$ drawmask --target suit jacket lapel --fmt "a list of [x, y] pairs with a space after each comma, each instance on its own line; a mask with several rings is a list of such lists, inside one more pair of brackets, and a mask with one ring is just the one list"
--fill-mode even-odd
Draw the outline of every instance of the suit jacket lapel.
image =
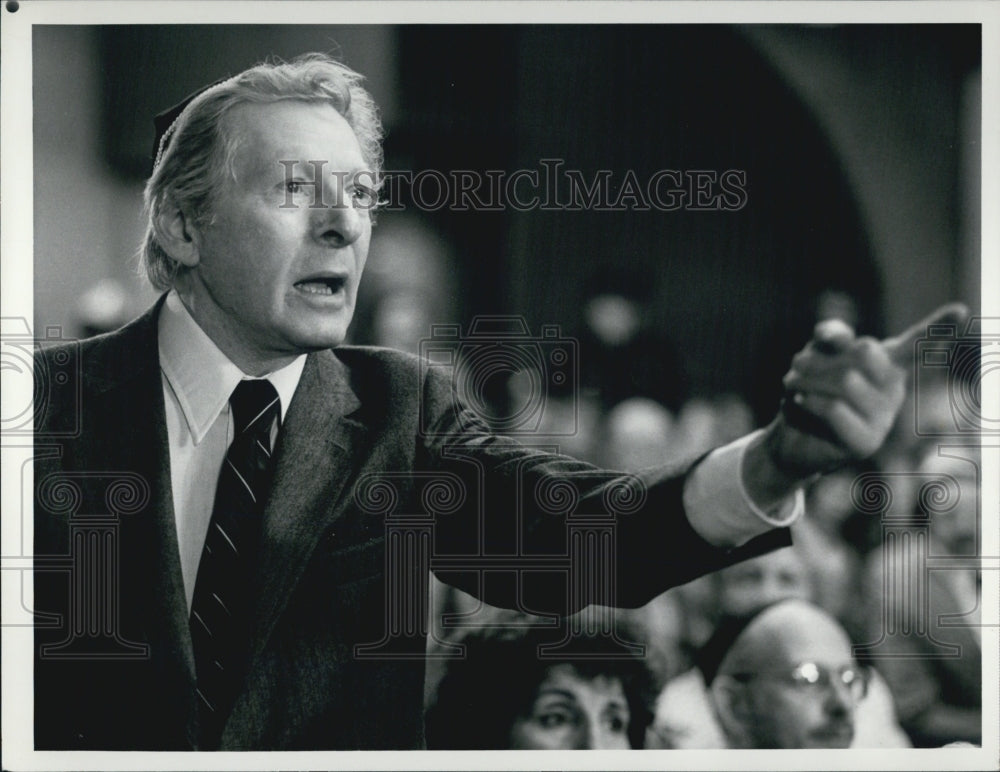
[[264, 513], [260, 595], [253, 653], [261, 651], [322, 534], [344, 509], [339, 503], [363, 453], [357, 452], [365, 439], [368, 427], [350, 416], [361, 404], [348, 382], [344, 365], [328, 350], [310, 355], [279, 435], [277, 448], [275, 477]]

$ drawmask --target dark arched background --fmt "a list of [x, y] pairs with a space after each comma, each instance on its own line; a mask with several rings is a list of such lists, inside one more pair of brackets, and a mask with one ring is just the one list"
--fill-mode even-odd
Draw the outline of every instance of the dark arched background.
[[[958, 297], [978, 307], [978, 84], [980, 33], [976, 25], [781, 27], [582, 25], [279, 27], [36, 27], [34, 31], [36, 328], [59, 324], [72, 333], [74, 301], [91, 282], [112, 276], [128, 286], [137, 311], [151, 297], [133, 273], [130, 256], [141, 233], [138, 200], [151, 142], [150, 117], [197, 87], [271, 55], [290, 57], [307, 50], [338, 50], [347, 62], [366, 74], [387, 123], [387, 169], [539, 170], [539, 159], [559, 159], [588, 178], [606, 168], [617, 183], [629, 169], [642, 181], [660, 169], [745, 171], [747, 204], [736, 212], [588, 211], [408, 212], [448, 245], [453, 276], [440, 321], [468, 322], [478, 313], [523, 314], [534, 331], [545, 322], [576, 333], [587, 281], [601, 270], [639, 276], [653, 296], [650, 322], [679, 348], [692, 393], [739, 391], [766, 413], [790, 354], [808, 337], [819, 292], [834, 287], [856, 298], [862, 331], [879, 334], [922, 315], [936, 302]], [[390, 230], [394, 212], [385, 212], [375, 235], [371, 271], [379, 271], [379, 229]]]

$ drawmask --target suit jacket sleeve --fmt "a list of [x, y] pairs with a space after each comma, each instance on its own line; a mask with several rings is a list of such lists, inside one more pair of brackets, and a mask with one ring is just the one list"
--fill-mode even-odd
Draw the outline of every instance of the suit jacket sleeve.
[[[536, 613], [573, 613], [589, 603], [630, 607], [641, 606], [663, 591], [734, 563], [790, 543], [788, 529], [772, 530], [735, 549], [720, 549], [708, 543], [691, 528], [682, 503], [685, 479], [694, 463], [650, 469], [634, 475], [603, 470], [580, 461], [493, 435], [474, 413], [457, 402], [449, 380], [432, 370], [422, 383], [420, 448], [427, 466], [462, 481], [464, 500], [459, 510], [437, 517], [432, 565], [439, 578], [496, 605]], [[490, 572], [449, 570], [449, 566], [462, 564], [461, 556], [481, 553], [490, 556]]]

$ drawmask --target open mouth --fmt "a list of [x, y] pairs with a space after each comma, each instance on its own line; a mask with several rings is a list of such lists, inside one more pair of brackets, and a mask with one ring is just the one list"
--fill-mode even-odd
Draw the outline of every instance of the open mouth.
[[315, 276], [296, 282], [294, 286], [301, 291], [307, 294], [332, 296], [343, 290], [346, 284], [346, 277], [340, 276]]

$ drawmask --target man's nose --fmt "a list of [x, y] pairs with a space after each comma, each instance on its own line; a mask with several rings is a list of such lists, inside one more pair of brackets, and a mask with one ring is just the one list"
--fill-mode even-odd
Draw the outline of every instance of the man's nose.
[[358, 210], [348, 202], [339, 201], [323, 208], [312, 209], [313, 227], [316, 238], [326, 246], [339, 247], [346, 247], [359, 239], [364, 231], [364, 219], [366, 213]]
[[825, 702], [825, 707], [828, 714], [834, 716], [846, 716], [853, 712], [855, 699], [850, 686], [843, 683], [840, 679], [834, 678], [830, 680]]

